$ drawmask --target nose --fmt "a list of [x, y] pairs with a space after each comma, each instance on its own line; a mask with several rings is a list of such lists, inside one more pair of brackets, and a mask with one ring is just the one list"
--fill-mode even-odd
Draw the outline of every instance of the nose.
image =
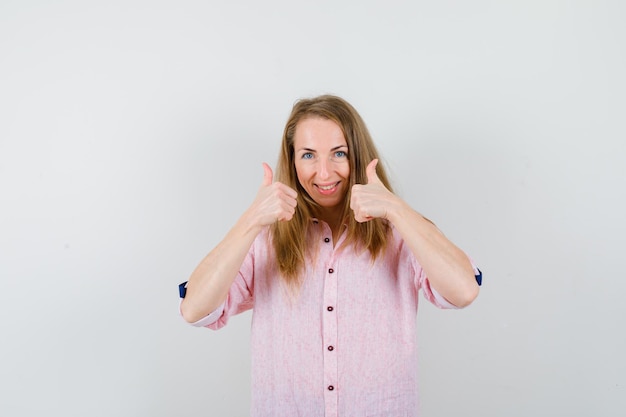
[[330, 174], [329, 175], [330, 170], [329, 163], [325, 158], [321, 158], [319, 162], [318, 171], [318, 175], [321, 180], [329, 178]]

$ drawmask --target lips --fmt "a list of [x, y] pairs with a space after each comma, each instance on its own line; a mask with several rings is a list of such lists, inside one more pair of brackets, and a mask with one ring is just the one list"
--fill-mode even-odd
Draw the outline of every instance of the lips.
[[333, 182], [335, 183], [325, 184], [315, 184], [316, 187], [320, 193], [325, 195], [332, 194], [337, 188], [337, 186], [341, 183], [339, 182]]

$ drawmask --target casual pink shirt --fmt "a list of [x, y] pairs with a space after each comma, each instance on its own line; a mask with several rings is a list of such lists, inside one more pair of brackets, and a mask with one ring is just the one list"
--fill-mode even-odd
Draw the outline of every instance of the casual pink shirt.
[[416, 325], [419, 289], [431, 303], [441, 308], [456, 308], [432, 289], [420, 265], [395, 228], [384, 254], [372, 263], [368, 250], [357, 254], [352, 246], [339, 250], [346, 233], [333, 245], [331, 231], [326, 223], [315, 220], [311, 226], [319, 247], [318, 255], [308, 259], [299, 295], [290, 297], [278, 276], [268, 229], [259, 234], [248, 253], [222, 307], [195, 324], [217, 330], [228, 323], [229, 317], [253, 308], [251, 336], [252, 368], [252, 417], [295, 417], [418, 416]]

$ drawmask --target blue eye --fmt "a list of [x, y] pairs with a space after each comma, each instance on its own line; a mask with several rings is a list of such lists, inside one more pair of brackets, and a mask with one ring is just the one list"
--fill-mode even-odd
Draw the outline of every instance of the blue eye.
[[303, 154], [302, 154], [301, 158], [304, 159], [311, 159], [313, 158], [313, 154], [311, 152], [307, 152]]
[[335, 157], [339, 158], [343, 158], [347, 156], [347, 153], [343, 151], [339, 151], [335, 152]]

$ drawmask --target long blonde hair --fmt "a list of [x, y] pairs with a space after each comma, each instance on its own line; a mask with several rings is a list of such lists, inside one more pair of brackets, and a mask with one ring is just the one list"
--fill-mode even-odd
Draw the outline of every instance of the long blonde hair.
[[[343, 246], [353, 244], [359, 250], [368, 250], [373, 260], [384, 251], [390, 227], [385, 219], [375, 219], [361, 224], [355, 220], [350, 208], [350, 197], [353, 184], [367, 184], [366, 166], [374, 159], [380, 158], [366, 125], [356, 110], [346, 101], [338, 97], [330, 95], [324, 95], [313, 98], [300, 100], [295, 103], [284, 130], [275, 179], [298, 191], [297, 208], [291, 221], [275, 223], [272, 227], [272, 242], [275, 250], [278, 269], [283, 279], [291, 286], [298, 286], [301, 273], [304, 267], [311, 221], [316, 215], [318, 205], [308, 194], [298, 181], [294, 161], [294, 136], [298, 122], [308, 117], [320, 117], [331, 120], [338, 124], [342, 130], [347, 143], [350, 168], [348, 191], [343, 202], [343, 221], [347, 226], [347, 237]], [[392, 190], [383, 166], [380, 162], [376, 168], [377, 175], [388, 190]]]

